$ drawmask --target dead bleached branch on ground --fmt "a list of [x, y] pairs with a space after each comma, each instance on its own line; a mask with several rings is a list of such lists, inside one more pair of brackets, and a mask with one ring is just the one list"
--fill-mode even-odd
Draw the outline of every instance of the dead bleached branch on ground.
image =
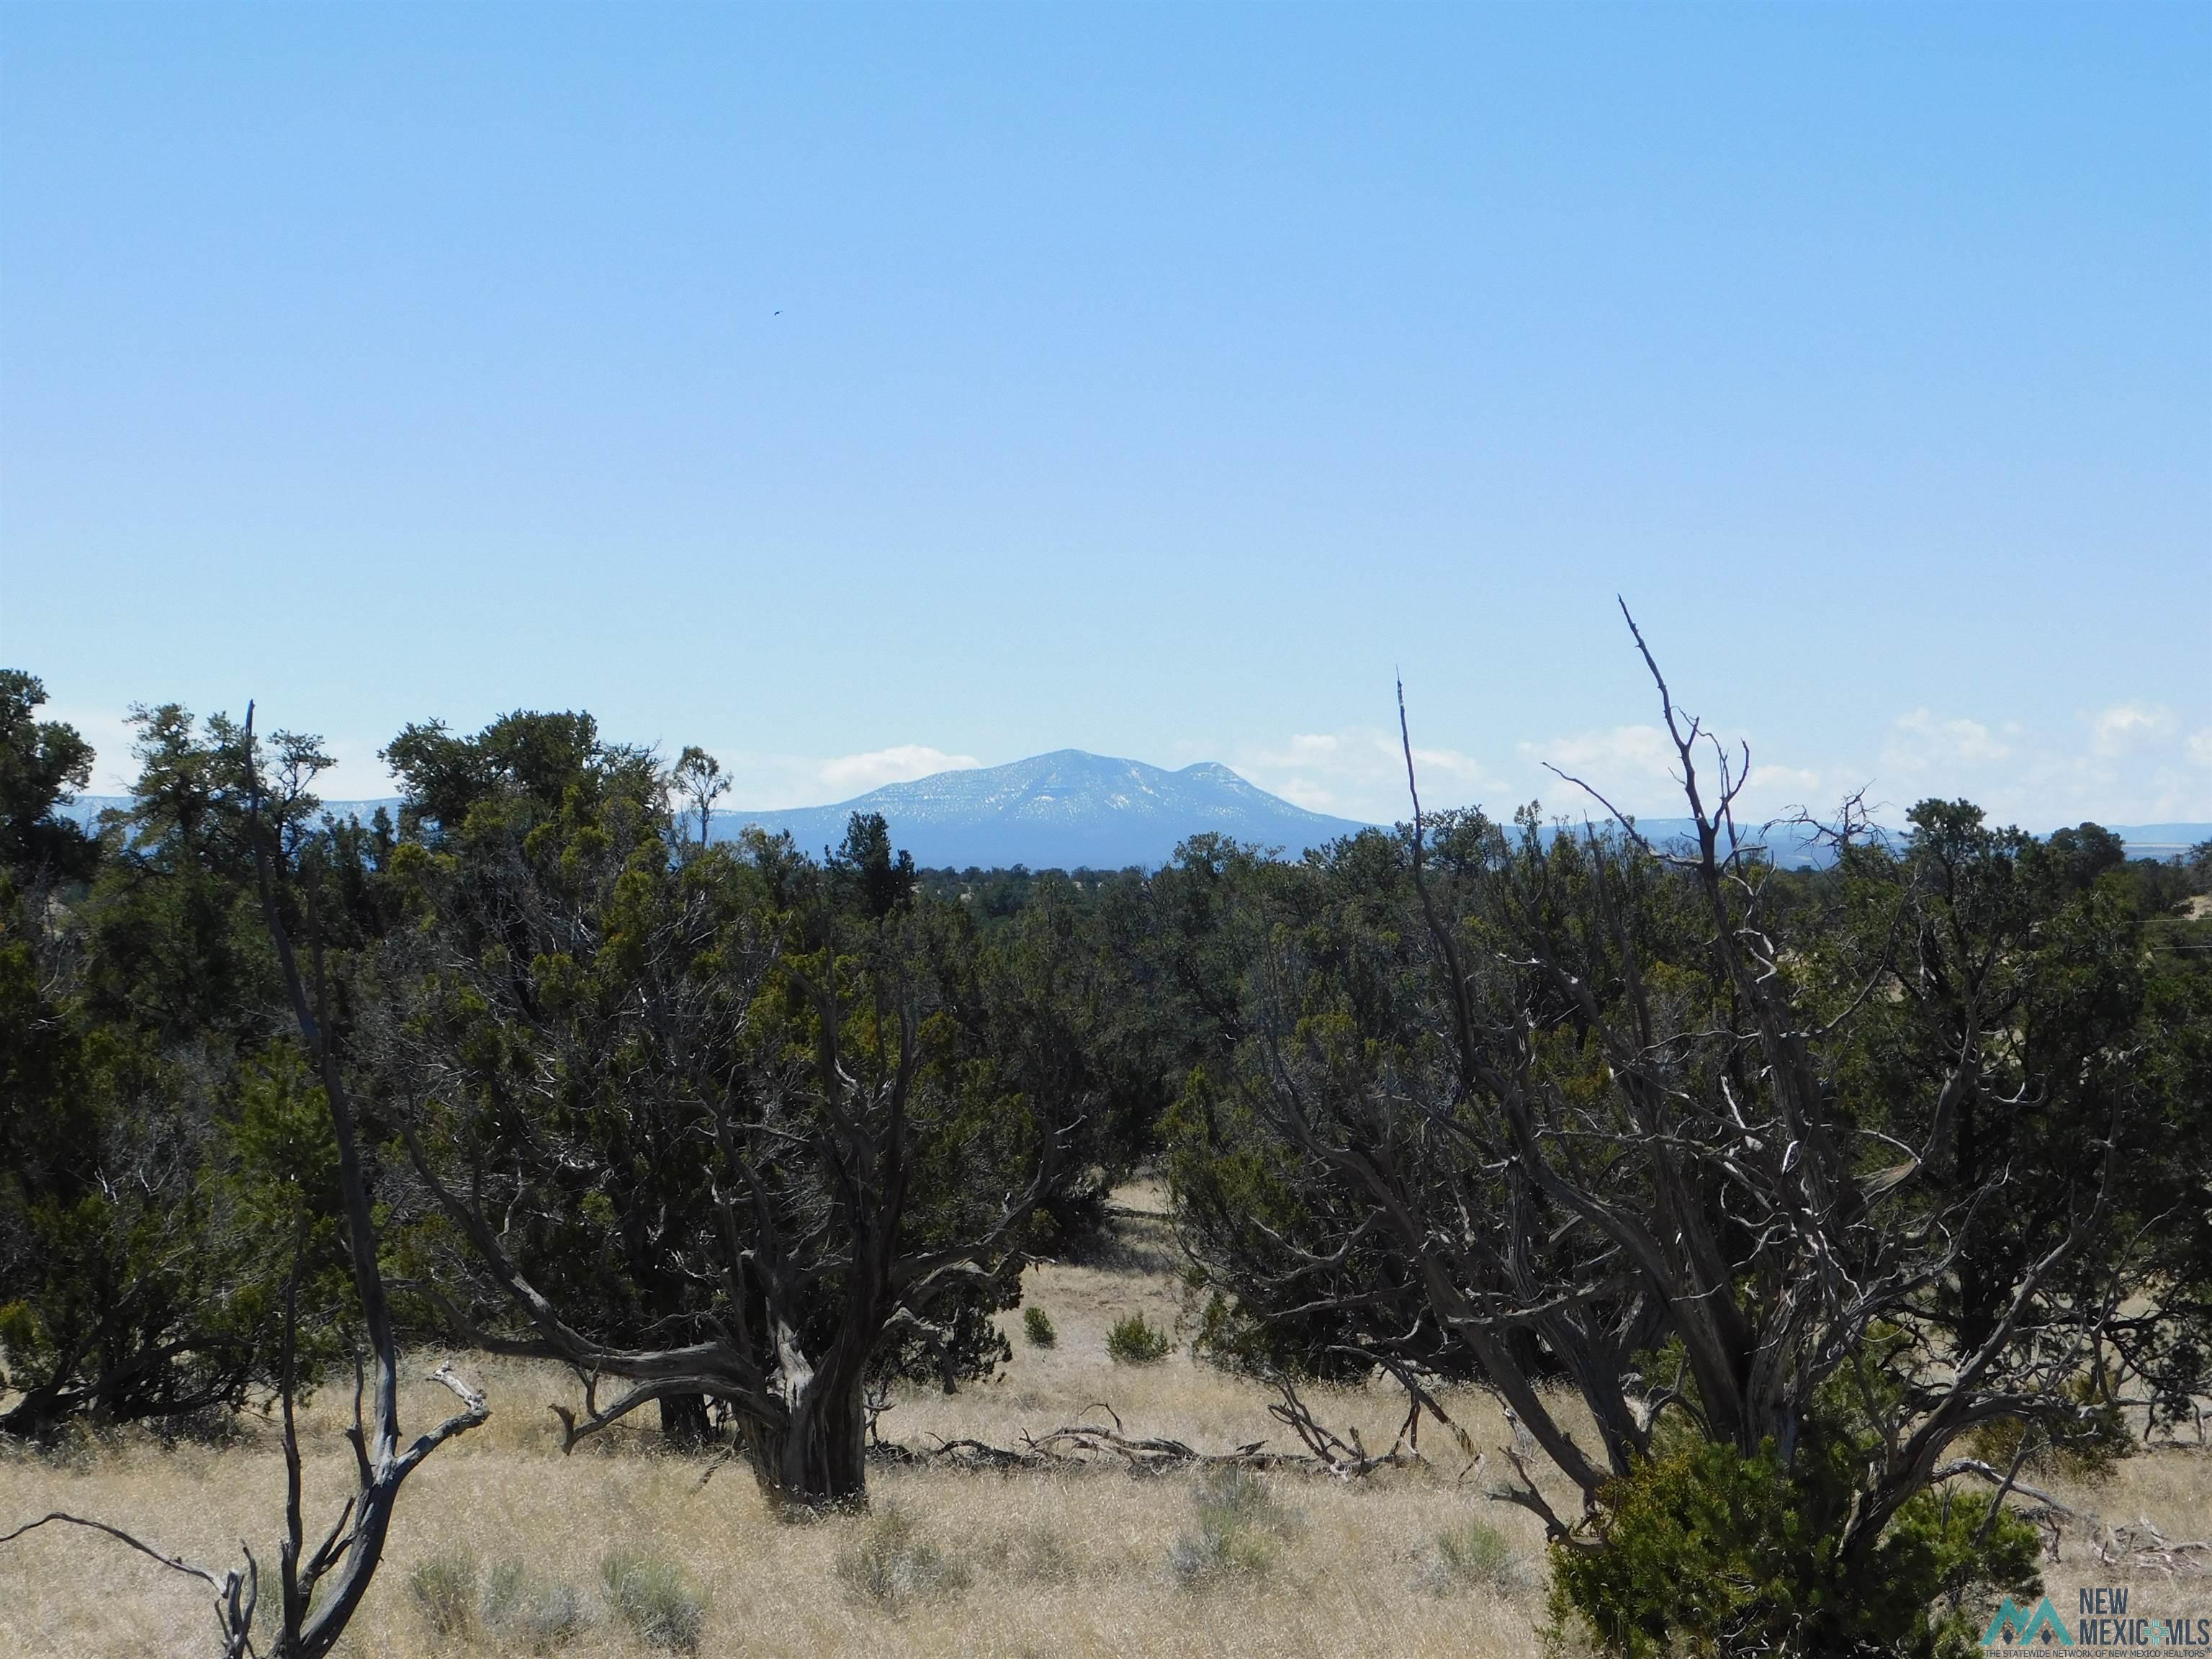
[[1133, 1473], [1152, 1474], [1179, 1468], [1231, 1465], [1259, 1469], [1300, 1469], [1347, 1480], [1364, 1477], [1381, 1468], [1407, 1467], [1424, 1461], [1418, 1447], [1418, 1422], [1425, 1411], [1438, 1418], [1472, 1455], [1469, 1468], [1479, 1468], [1484, 1461], [1467, 1437], [1425, 1390], [1411, 1389], [1407, 1417], [1389, 1451], [1369, 1452], [1356, 1425], [1340, 1436], [1321, 1421], [1289, 1380], [1279, 1377], [1273, 1382], [1279, 1396], [1267, 1410], [1301, 1441], [1306, 1450], [1272, 1449], [1264, 1439], [1211, 1452], [1170, 1437], [1131, 1435], [1117, 1413], [1106, 1402], [1093, 1402], [1084, 1413], [1103, 1413], [1112, 1425], [1079, 1419], [1041, 1435], [1024, 1434], [1016, 1446], [1000, 1446], [971, 1437], [939, 1438], [929, 1448], [884, 1445], [879, 1451], [897, 1461], [930, 1462], [988, 1469], [1036, 1469], [1117, 1462]]

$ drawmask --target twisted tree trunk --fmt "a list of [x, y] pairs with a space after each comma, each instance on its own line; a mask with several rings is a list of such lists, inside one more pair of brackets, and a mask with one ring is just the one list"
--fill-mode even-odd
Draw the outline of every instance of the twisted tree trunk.
[[693, 1393], [665, 1395], [658, 1401], [661, 1437], [673, 1449], [695, 1450], [705, 1445], [712, 1437], [708, 1397], [702, 1394]]
[[865, 1405], [860, 1377], [848, 1382], [817, 1377], [795, 1392], [787, 1414], [777, 1421], [747, 1420], [744, 1435], [748, 1458], [764, 1492], [777, 1502], [811, 1506], [853, 1504], [865, 1499]]

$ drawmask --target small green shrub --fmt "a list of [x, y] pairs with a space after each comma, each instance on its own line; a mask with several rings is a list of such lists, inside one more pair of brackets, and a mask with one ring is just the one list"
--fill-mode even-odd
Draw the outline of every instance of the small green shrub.
[[977, 1570], [1026, 1583], [1059, 1584], [1072, 1583], [1078, 1576], [1079, 1563], [1076, 1553], [1059, 1534], [1044, 1526], [1031, 1526], [1015, 1530], [997, 1532], [988, 1538], [969, 1557]]
[[1166, 1333], [1149, 1322], [1141, 1313], [1133, 1314], [1112, 1326], [1106, 1341], [1107, 1353], [1115, 1363], [1139, 1365], [1158, 1363], [1171, 1352], [1172, 1345]]
[[1516, 1595], [1531, 1588], [1532, 1577], [1528, 1565], [1498, 1530], [1480, 1522], [1471, 1522], [1438, 1534], [1423, 1553], [1414, 1577], [1414, 1587], [1438, 1596], [1449, 1595], [1469, 1589], [1486, 1589], [1502, 1595]]
[[1073, 1582], [1077, 1577], [1079, 1564], [1076, 1553], [1059, 1534], [1041, 1528], [1027, 1532], [1012, 1554], [1011, 1569], [1017, 1577], [1033, 1583], [1062, 1584]]
[[1296, 1530], [1302, 1518], [1279, 1504], [1266, 1481], [1249, 1468], [1233, 1464], [1207, 1471], [1194, 1493], [1194, 1529], [1179, 1536], [1169, 1548], [1168, 1565], [1170, 1575], [1185, 1588], [1194, 1588], [1224, 1578], [1262, 1577], [1273, 1565], [1275, 1541]]
[[[1856, 1561], [1839, 1559], [1856, 1488], [1856, 1469], [1868, 1451], [1847, 1435], [1808, 1433], [1794, 1466], [1785, 1467], [1770, 1447], [1750, 1457], [1727, 1445], [1692, 1438], [1647, 1460], [1600, 1494], [1600, 1549], [1552, 1551], [1551, 1641], [1559, 1648], [1578, 1629], [1615, 1659], [1666, 1659], [1679, 1653], [1815, 1656], [1879, 1653], [1909, 1659], [1972, 1651], [1979, 1597], [1996, 1589], [2032, 1603], [2040, 1592], [2038, 1534], [2027, 1522], [2002, 1513], [1983, 1534], [1987, 1503], [1951, 1501], [1925, 1492], [1909, 1501], [1870, 1551]], [[1933, 1615], [1938, 1596], [1961, 1591], [1967, 1606], [1943, 1618]]]
[[1026, 1339], [1034, 1347], [1050, 1348], [1056, 1345], [1057, 1332], [1049, 1316], [1040, 1307], [1030, 1305], [1024, 1310], [1024, 1324]]
[[1194, 1588], [1228, 1578], [1262, 1577], [1273, 1568], [1274, 1552], [1270, 1540], [1243, 1530], [1201, 1528], [1178, 1536], [1170, 1547], [1167, 1562], [1171, 1577], [1184, 1588]]
[[487, 1573], [480, 1607], [483, 1626], [501, 1642], [535, 1653], [548, 1653], [578, 1638], [592, 1622], [584, 1596], [573, 1586], [541, 1578], [516, 1559], [507, 1559], [495, 1563]]
[[684, 1655], [696, 1654], [704, 1627], [706, 1604], [675, 1564], [635, 1551], [611, 1552], [601, 1563], [602, 1587], [610, 1608], [645, 1644]]
[[886, 1504], [866, 1522], [855, 1543], [836, 1554], [832, 1571], [851, 1592], [896, 1614], [912, 1603], [956, 1592], [969, 1584], [971, 1574], [965, 1564], [947, 1555], [917, 1534], [913, 1517], [897, 1505]]
[[434, 1634], [443, 1640], [457, 1640], [468, 1635], [473, 1623], [477, 1580], [477, 1562], [472, 1555], [465, 1552], [452, 1555], [429, 1557], [417, 1563], [409, 1575], [408, 1584], [412, 1596]]

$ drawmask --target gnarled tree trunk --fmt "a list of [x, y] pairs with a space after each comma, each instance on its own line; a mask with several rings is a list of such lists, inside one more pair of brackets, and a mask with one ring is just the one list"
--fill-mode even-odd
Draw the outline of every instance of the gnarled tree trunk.
[[702, 1394], [693, 1393], [665, 1395], [658, 1401], [661, 1437], [673, 1449], [689, 1451], [702, 1448], [712, 1437], [708, 1397]]
[[749, 1460], [763, 1492], [775, 1502], [810, 1506], [852, 1504], [865, 1499], [865, 1407], [860, 1378], [846, 1382], [817, 1376], [797, 1391], [787, 1415], [778, 1422], [747, 1420], [742, 1434]]

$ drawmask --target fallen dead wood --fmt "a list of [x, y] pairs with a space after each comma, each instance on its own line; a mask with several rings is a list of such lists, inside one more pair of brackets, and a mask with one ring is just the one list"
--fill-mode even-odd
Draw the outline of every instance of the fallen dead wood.
[[1933, 1474], [1936, 1481], [1968, 1474], [1999, 1487], [1999, 1502], [2008, 1496], [2027, 1499], [2015, 1511], [2045, 1530], [2046, 1555], [2052, 1562], [2059, 1561], [2062, 1540], [2069, 1528], [2082, 1534], [2090, 1554], [2104, 1567], [2120, 1572], [2160, 1573], [2171, 1579], [2212, 1577], [2212, 1540], [2169, 1540], [2159, 1527], [2143, 1516], [2132, 1523], [2108, 1524], [2098, 1513], [2073, 1509], [2049, 1492], [2007, 1476], [1980, 1460], [1960, 1458], [1941, 1467]]
[[1010, 1470], [1090, 1466], [1115, 1462], [1133, 1473], [1156, 1473], [1179, 1467], [1231, 1465], [1262, 1468], [1320, 1466], [1320, 1460], [1309, 1454], [1268, 1450], [1264, 1441], [1250, 1443], [1225, 1451], [1206, 1451], [1172, 1437], [1132, 1436], [1109, 1403], [1095, 1402], [1084, 1412], [1103, 1412], [1112, 1425], [1081, 1419], [1038, 1436], [1024, 1432], [1016, 1446], [997, 1446], [969, 1437], [933, 1437], [928, 1448], [899, 1447], [895, 1454], [902, 1461], [930, 1461], [975, 1468]]
[[[878, 1454], [905, 1461], [933, 1461], [981, 1469], [1031, 1469], [1117, 1462], [1133, 1473], [1148, 1474], [1178, 1468], [1231, 1465], [1258, 1469], [1298, 1468], [1346, 1480], [1361, 1478], [1385, 1467], [1402, 1467], [1423, 1461], [1415, 1442], [1421, 1411], [1436, 1409], [1422, 1393], [1413, 1394], [1406, 1422], [1388, 1452], [1368, 1452], [1356, 1425], [1341, 1437], [1320, 1421], [1287, 1380], [1278, 1378], [1275, 1384], [1282, 1397], [1268, 1411], [1304, 1444], [1306, 1450], [1271, 1449], [1265, 1439], [1211, 1452], [1173, 1437], [1132, 1435], [1109, 1404], [1094, 1401], [1084, 1413], [1103, 1412], [1112, 1425], [1081, 1419], [1040, 1435], [1024, 1434], [1016, 1446], [999, 1446], [970, 1437], [937, 1438], [930, 1448], [880, 1446]], [[1448, 1419], [1443, 1419], [1462, 1442], [1466, 1438]]]
[[2136, 1523], [2111, 1526], [2092, 1516], [2091, 1550], [2106, 1567], [2124, 1572], [2159, 1572], [2170, 1579], [2197, 1578], [2212, 1576], [2212, 1540], [2169, 1540], [2149, 1519], [2139, 1516]]

